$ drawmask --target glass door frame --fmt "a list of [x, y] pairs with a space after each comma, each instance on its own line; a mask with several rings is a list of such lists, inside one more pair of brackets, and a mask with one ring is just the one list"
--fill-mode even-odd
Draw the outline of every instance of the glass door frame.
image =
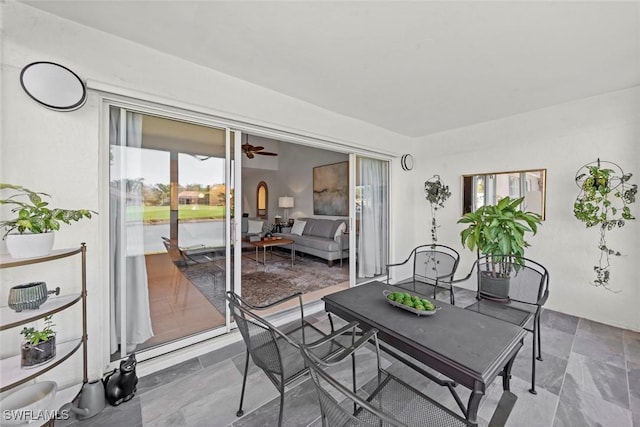
[[[196, 125], [225, 130], [225, 231], [226, 235], [225, 244], [226, 265], [225, 282], [226, 290], [232, 289], [231, 278], [234, 277], [237, 282], [233, 285], [235, 289], [240, 289], [240, 263], [232, 263], [231, 250], [234, 250], [234, 259], [241, 259], [240, 233], [233, 232], [240, 229], [240, 218], [231, 218], [231, 184], [235, 184], [235, 194], [241, 194], [241, 179], [234, 179], [241, 176], [241, 143], [232, 144], [232, 137], [241, 142], [241, 132], [232, 129], [227, 125], [212, 119], [209, 115], [164, 106], [152, 105], [143, 101], [134, 102], [117, 96], [103, 96], [101, 100], [103, 141], [101, 145], [102, 162], [108, 162], [102, 166], [103, 188], [104, 194], [102, 204], [105, 208], [103, 212], [108, 212], [109, 202], [109, 113], [110, 107], [120, 108], [121, 117], [128, 111]], [[136, 357], [139, 362], [150, 359], [229, 333], [236, 325], [231, 323], [229, 310], [225, 310], [225, 323], [219, 327], [136, 352]], [[111, 232], [109, 224], [109, 214], [103, 218], [103, 227], [106, 244], [105, 254], [109, 254], [109, 237]], [[233, 197], [234, 211], [241, 212], [241, 197]], [[109, 348], [109, 328], [105, 328], [103, 340], [105, 350]], [[112, 361], [106, 356], [108, 370], [119, 365], [119, 360]], [[105, 304], [106, 325], [110, 323], [109, 304]], [[114, 303], [126, 306], [126, 293], [122, 293], [122, 299]], [[109, 301], [109, 285], [102, 295], [104, 301]], [[104, 272], [110, 277], [109, 268]], [[121, 334], [123, 343], [127, 339]], [[233, 149], [233, 156], [238, 162], [231, 159]], [[233, 276], [230, 268], [234, 269]]]

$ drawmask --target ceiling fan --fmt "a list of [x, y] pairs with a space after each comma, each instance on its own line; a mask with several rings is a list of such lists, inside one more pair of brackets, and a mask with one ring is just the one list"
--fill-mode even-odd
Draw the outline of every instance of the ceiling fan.
[[277, 156], [277, 153], [261, 151], [265, 148], [261, 146], [256, 146], [249, 144], [248, 139], [248, 135], [247, 135], [244, 143], [241, 147], [244, 154], [250, 159], [254, 158], [254, 154], [269, 156]]

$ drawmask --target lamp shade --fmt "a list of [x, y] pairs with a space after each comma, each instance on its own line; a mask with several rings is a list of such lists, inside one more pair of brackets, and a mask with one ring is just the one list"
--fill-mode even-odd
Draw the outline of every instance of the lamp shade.
[[281, 208], [293, 208], [294, 206], [294, 197], [285, 196], [283, 197], [279, 197], [278, 202], [278, 206]]

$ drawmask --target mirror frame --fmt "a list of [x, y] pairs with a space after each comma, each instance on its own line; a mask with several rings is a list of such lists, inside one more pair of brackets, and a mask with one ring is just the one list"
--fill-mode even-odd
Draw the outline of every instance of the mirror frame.
[[85, 85], [78, 75], [69, 69], [59, 64], [46, 61], [37, 61], [29, 64], [23, 68], [20, 74], [20, 82], [23, 89], [31, 99], [48, 108], [57, 111], [73, 111], [83, 106], [87, 98], [87, 93]]
[[462, 193], [462, 215], [471, 211], [466, 208], [469, 204], [469, 200], [472, 196], [467, 193], [467, 187], [472, 184], [473, 177], [491, 175], [502, 175], [518, 173], [537, 172], [541, 172], [542, 185], [541, 186], [541, 213], [542, 220], [546, 220], [546, 186], [547, 180], [546, 176], [547, 172], [547, 168], [539, 168], [537, 169], [532, 169], [518, 170], [494, 172], [467, 174], [462, 175], [461, 183]]

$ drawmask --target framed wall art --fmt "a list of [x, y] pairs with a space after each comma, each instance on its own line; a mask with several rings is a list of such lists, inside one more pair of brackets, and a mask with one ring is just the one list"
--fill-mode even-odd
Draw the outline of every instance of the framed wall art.
[[313, 169], [313, 201], [314, 215], [348, 216], [349, 185], [348, 174], [348, 161], [315, 167]]

